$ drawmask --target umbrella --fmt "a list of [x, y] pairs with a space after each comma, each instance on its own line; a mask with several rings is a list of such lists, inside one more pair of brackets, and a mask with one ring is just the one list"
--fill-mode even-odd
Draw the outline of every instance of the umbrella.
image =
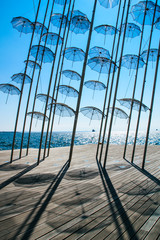
[[91, 120], [100, 120], [102, 118], [103, 114], [101, 110], [95, 107], [91, 106], [86, 106], [88, 107], [84, 107], [80, 109], [80, 111], [82, 114], [90, 119], [90, 124], [91, 122]]
[[35, 66], [35, 69], [40, 69], [41, 67], [37, 62], [30, 60], [26, 61], [28, 60], [26, 60], [23, 62], [27, 64], [28, 61], [28, 65], [30, 68], [34, 68]]
[[66, 85], [60, 85], [59, 88], [59, 92], [62, 94], [66, 95], [66, 97], [68, 96], [71, 97], [75, 97], [73, 98], [78, 97], [78, 91], [74, 88], [70, 86]]
[[114, 8], [117, 4], [118, 6], [119, 1], [120, 0], [99, 0], [100, 5], [101, 5], [106, 8]]
[[[45, 103], [47, 99], [47, 94], [46, 94], [40, 93], [42, 94], [37, 94], [36, 97], [37, 99]], [[52, 97], [50, 96], [48, 96], [48, 102], [49, 104], [53, 102], [51, 101], [54, 101]]]
[[141, 24], [142, 26], [144, 17], [145, 11], [146, 8], [145, 24], [147, 25], [151, 25], [153, 20], [154, 12], [156, 6], [155, 18], [155, 22], [160, 16], [160, 6], [156, 5], [151, 1], [141, 1], [136, 4], [132, 6], [131, 10], [131, 14], [133, 18], [133, 20]]
[[80, 16], [87, 17], [87, 15], [82, 12], [78, 10], [74, 10], [72, 14], [72, 17], [76, 16]]
[[90, 81], [86, 81], [84, 84], [86, 87], [93, 90], [93, 97], [94, 99], [94, 94], [95, 90], [101, 91], [105, 89], [107, 87], [101, 82], [93, 80], [89, 80]]
[[54, 45], [53, 46], [57, 44], [58, 42], [58, 44], [62, 44], [62, 39], [63, 41], [62, 36], [61, 38], [58, 34], [49, 32], [50, 33], [47, 33], [43, 34], [42, 38], [40, 39], [44, 42], [45, 42], [50, 45]]
[[104, 43], [105, 45], [106, 35], [114, 35], [118, 32], [118, 28], [117, 30], [114, 26], [108, 25], [100, 25], [98, 26], [97, 26], [93, 29], [98, 33], [103, 34], [105, 36], [104, 39]]
[[[51, 22], [53, 25], [54, 26], [58, 28], [61, 26], [61, 21], [62, 23], [62, 27], [66, 27], [65, 26], [67, 19], [65, 15], [63, 16], [62, 14], [58, 13], [57, 14], [53, 14], [51, 18]], [[63, 22], [62, 20], [63, 17]]]
[[63, 73], [62, 74], [66, 76], [64, 77], [70, 78], [72, 80], [80, 81], [81, 79], [81, 78], [80, 74], [74, 71], [70, 70], [65, 70], [61, 72]]
[[90, 26], [90, 22], [87, 17], [79, 15], [75, 15], [77, 16], [74, 16], [71, 20], [70, 30], [76, 34], [83, 34], [87, 31], [88, 31]]
[[32, 80], [27, 74], [19, 73], [18, 74], [14, 74], [11, 78], [13, 82], [14, 81], [19, 84], [22, 84], [24, 78], [25, 78], [24, 83], [26, 84], [31, 83]]
[[92, 47], [89, 52], [89, 55], [91, 58], [96, 57], [101, 57], [110, 58], [110, 54], [108, 50], [104, 48], [96, 46], [94, 47]]
[[142, 103], [138, 100], [129, 98], [125, 98], [121, 99], [118, 99], [119, 103], [123, 106], [128, 108], [129, 110], [131, 107], [132, 101], [133, 103], [133, 109], [139, 111], [140, 104], [141, 106], [141, 110], [145, 112], [150, 109], [146, 106], [146, 105]]
[[79, 48], [73, 47], [68, 47], [70, 48], [66, 48], [64, 51], [64, 55], [66, 59], [72, 61], [72, 65], [73, 67], [73, 62], [76, 61], [83, 61], [85, 56], [85, 54], [83, 50]]
[[[42, 61], [42, 58], [44, 63], [45, 63], [49, 62], [47, 63], [51, 63], [54, 59], [54, 55], [55, 56], [53, 52], [48, 48], [41, 45], [34, 45], [33, 47], [32, 45], [31, 51], [31, 55], [36, 58], [37, 55], [37, 60]], [[38, 51], [38, 56], [37, 54]]]
[[[42, 23], [37, 22], [33, 22], [33, 23], [35, 27], [35, 33], [42, 35], [46, 33], [47, 33], [48, 30], [47, 29]], [[42, 30], [43, 28], [43, 32]]]
[[156, 20], [155, 25], [156, 29], [160, 30], [160, 17]]
[[[157, 59], [158, 53], [158, 49], [150, 49], [149, 52], [149, 56], [148, 60], [153, 62], [154, 61], [158, 60]], [[147, 56], [148, 50], [146, 50], [142, 52], [141, 57], [146, 61], [147, 60]]]
[[37, 124], [38, 120], [43, 120], [45, 116], [45, 121], [48, 121], [49, 119], [47, 116], [40, 112], [39, 112], [33, 111], [35, 112], [28, 112], [27, 115], [32, 117], [33, 115], [33, 118], [37, 119], [35, 127]]
[[14, 95], [19, 95], [21, 91], [15, 86], [11, 84], [0, 84], [0, 91], [4, 92], [2, 93], [7, 93], [7, 97], [6, 102], [7, 103], [9, 95], [9, 94]]
[[[142, 58], [137, 56], [138, 55], [131, 54], [127, 54], [123, 56], [122, 59], [121, 65], [124, 67], [125, 67], [131, 70], [132, 69], [136, 69], [137, 67], [137, 63], [138, 65], [138, 67], [141, 68], [143, 67], [145, 63]], [[139, 64], [138, 62], [139, 59]]]
[[[129, 38], [133, 38], [139, 36], [141, 32], [141, 30], [139, 26], [133, 23], [127, 23], [126, 28], [126, 30], [125, 37]], [[123, 33], [125, 28], [125, 24], [123, 24], [121, 29], [121, 33]]]
[[67, 0], [67, 3], [66, 0], [55, 0], [55, 3], [60, 5], [64, 5], [66, 1], [67, 4], [69, 1], [70, 0]]
[[[50, 109], [52, 105], [53, 107], [54, 105], [55, 109], [55, 114], [58, 115], [59, 115], [59, 120], [60, 122], [60, 117], [71, 117], [75, 115], [75, 111], [70, 107], [67, 105], [63, 103], [53, 103], [55, 104], [50, 104], [48, 105], [48, 109]], [[54, 109], [54, 108], [52, 108], [52, 112]]]
[[[114, 116], [117, 117], [121, 118], [122, 119], [126, 119], [130, 117], [126, 114], [126, 112], [119, 108], [115, 107], [114, 110]], [[111, 106], [109, 109], [109, 113], [111, 113], [113, 108]]]
[[23, 17], [14, 17], [11, 22], [13, 27], [14, 28], [20, 32], [21, 34], [22, 32], [26, 34], [28, 33], [32, 33], [34, 28], [34, 27], [33, 23], [29, 20]]
[[[99, 72], [99, 76], [100, 78], [100, 74], [103, 73], [109, 73], [109, 69], [111, 74], [114, 71], [116, 71], [117, 67], [115, 63], [109, 59], [108, 58], [100, 57], [95, 57], [88, 60], [88, 66], [93, 70]], [[98, 79], [99, 81], [99, 78]]]

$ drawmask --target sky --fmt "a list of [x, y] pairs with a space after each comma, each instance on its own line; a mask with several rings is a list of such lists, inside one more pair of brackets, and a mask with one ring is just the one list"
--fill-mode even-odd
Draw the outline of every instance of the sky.
[[[37, 8], [38, 0], [21, 0], [13, 1], [9, 0], [7, 1], [2, 1], [0, 11], [1, 16], [0, 35], [0, 84], [5, 83], [12, 83], [11, 76], [17, 73], [23, 73], [25, 65], [24, 62], [26, 60], [31, 37], [31, 34], [20, 34], [17, 30], [12, 27], [11, 21], [13, 17], [23, 16], [31, 21], [35, 20], [35, 9]], [[1, 110], [0, 127], [0, 131], [13, 131], [14, 127], [18, 103], [19, 97], [10, 95], [6, 104], [7, 95], [0, 91], [0, 106]], [[121, 68], [117, 99], [131, 97], [133, 88], [135, 71], [123, 67]], [[95, 17], [94, 27], [102, 24], [106, 24], [115, 26], [118, 6], [107, 9], [100, 5], [98, 1]], [[84, 86], [81, 102], [81, 107], [90, 106], [94, 106], [102, 110], [103, 106], [105, 91], [96, 91], [93, 99], [93, 91]], [[144, 97], [143, 103], [150, 107], [151, 95], [151, 91], [153, 83], [155, 68], [155, 62], [149, 62], [146, 81]], [[107, 49], [111, 53], [113, 40], [113, 36], [108, 35], [104, 43], [104, 36], [93, 31], [90, 47], [99, 46]], [[85, 51], [87, 42], [88, 32], [84, 34], [78, 34], [70, 33], [67, 48], [72, 46], [80, 48]], [[159, 129], [160, 113], [159, 107], [160, 97], [159, 93], [160, 83], [158, 80], [156, 91], [151, 130]], [[91, 121], [80, 113], [77, 128], [80, 131], [90, 131], [94, 128], [97, 132], [101, 121]], [[50, 76], [51, 67], [50, 63], [43, 64], [38, 93], [46, 93]], [[54, 131], [72, 131], [74, 118], [61, 118], [59, 123], [59, 116], [55, 117]], [[92, 10], [94, 1], [90, 0], [86, 1], [82, 0], [80, 1], [76, 0], [74, 9], [82, 11], [91, 21]], [[125, 40], [125, 45], [123, 55], [128, 54], [138, 54], [140, 37], [136, 37], [132, 39], [129, 38]], [[29, 86], [25, 84], [18, 126], [18, 131], [22, 130], [25, 107]], [[81, 75], [83, 62], [72, 62], [65, 59], [63, 67], [63, 70], [69, 69], [76, 71]], [[138, 71], [138, 80], [135, 97], [136, 99], [140, 99], [143, 78], [144, 74], [145, 66]], [[126, 131], [127, 120], [116, 118], [113, 124], [113, 130]], [[98, 80], [99, 74], [86, 66], [85, 81], [90, 80]], [[151, 48], [158, 48], [158, 43], [160, 36], [160, 31], [154, 28], [152, 40], [151, 44]], [[145, 131], [146, 129], [149, 112], [141, 113], [140, 130]], [[150, 30], [150, 26], [146, 26], [143, 40], [142, 49], [146, 50], [148, 45]], [[38, 21], [42, 23], [46, 4], [46, 0], [42, 0]], [[76, 106], [76, 99], [68, 96], [65, 103], [75, 110]], [[137, 117], [137, 112], [133, 110], [133, 119], [131, 122], [131, 130], [135, 131], [135, 125]], [[37, 124], [35, 119], [33, 123], [32, 131], [41, 131], [41, 120]], [[37, 100], [35, 110], [38, 111], [43, 111], [43, 103]], [[106, 86], [108, 74], [101, 74], [100, 79]], [[63, 8], [55, 3], [54, 13], [61, 13]], [[121, 106], [116, 100], [116, 107], [121, 107], [128, 115], [130, 110]], [[72, 81], [71, 85], [78, 90], [79, 88], [79, 82]], [[29, 111], [31, 111], [34, 92], [32, 91], [29, 107]], [[59, 93], [58, 102], [64, 102], [65, 97]], [[130, 13], [128, 21], [134, 23], [141, 27], [142, 26], [134, 21]], [[62, 84], [69, 84], [69, 79], [62, 77]], [[51, 25], [50, 31], [57, 33], [58, 29]], [[39, 41], [38, 34], [34, 39], [34, 45]], [[29, 125], [29, 116], [27, 121], [26, 132]], [[139, 1], [133, 0], [131, 6]], [[48, 45], [54, 53], [55, 48]], [[116, 80], [118, 70], [115, 72], [115, 78]], [[36, 72], [34, 79], [36, 80], [38, 73]], [[20, 85], [15, 83], [13, 84], [20, 88]], [[160, 74], [158, 71], [158, 79], [160, 78]], [[35, 81], [32, 88], [35, 89]], [[54, 70], [53, 78], [56, 75]], [[118, 61], [120, 55], [118, 55]]]

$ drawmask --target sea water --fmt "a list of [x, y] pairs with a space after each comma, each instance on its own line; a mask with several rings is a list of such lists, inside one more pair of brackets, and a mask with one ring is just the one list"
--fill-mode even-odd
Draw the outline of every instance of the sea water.
[[[54, 132], [52, 133], [51, 144], [51, 148], [58, 147], [70, 146], [72, 136], [72, 132]], [[77, 132], [75, 136], [75, 140], [74, 143], [75, 145], [96, 144], [98, 141], [98, 136], [99, 136], [98, 132]], [[0, 150], [10, 150], [12, 147], [13, 136], [13, 132], [0, 132]], [[122, 132], [116, 131], [118, 132], [112, 132], [112, 134], [110, 140], [110, 144], [118, 144], [122, 145], [125, 144], [126, 132]], [[39, 146], [41, 134], [40, 132], [32, 132], [31, 134], [29, 147], [32, 148], [39, 148]], [[150, 134], [148, 144], [151, 145], [160, 145], [160, 133], [159, 131], [155, 131]], [[146, 135], [146, 134], [142, 132], [138, 134], [137, 143], [137, 144], [141, 145], [145, 143]], [[17, 131], [16, 135], [15, 144], [15, 149], [19, 149], [21, 144], [21, 133]], [[28, 137], [28, 133], [24, 134], [23, 148], [27, 148]], [[128, 140], [128, 144], [133, 144], [134, 140], [134, 133], [131, 133]], [[42, 148], [44, 148], [44, 144], [46, 136], [45, 132], [44, 135], [42, 143]], [[105, 138], [105, 143], [107, 139], [107, 135]]]

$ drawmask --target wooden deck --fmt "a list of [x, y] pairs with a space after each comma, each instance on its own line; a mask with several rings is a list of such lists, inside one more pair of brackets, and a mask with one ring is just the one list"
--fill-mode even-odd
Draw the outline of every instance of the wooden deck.
[[[123, 146], [111, 146], [107, 163], [106, 171], [96, 162], [95, 155], [96, 145], [87, 145], [83, 146], [76, 146], [74, 150], [73, 159], [70, 167], [68, 169], [67, 159], [68, 147], [52, 149], [50, 156], [36, 166], [36, 158], [37, 150], [31, 150], [29, 156], [16, 160], [10, 165], [8, 162], [10, 155], [10, 151], [0, 151], [0, 186], [1, 190], [0, 205], [0, 239], [46, 239], [88, 239], [113, 239], [111, 240], [120, 239], [145, 239], [147, 240], [160, 239], [160, 170], [159, 166], [160, 150], [160, 146], [149, 146], [146, 171], [142, 172], [138, 167], [134, 166], [121, 158]], [[140, 157], [141, 146], [136, 153]], [[16, 159], [16, 150], [14, 158]]]

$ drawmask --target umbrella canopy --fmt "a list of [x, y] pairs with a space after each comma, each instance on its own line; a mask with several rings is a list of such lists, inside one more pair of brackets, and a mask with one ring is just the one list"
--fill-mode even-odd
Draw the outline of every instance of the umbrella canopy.
[[119, 1], [120, 0], [99, 0], [100, 5], [101, 5], [106, 8], [114, 8], [117, 4], [118, 6]]
[[136, 56], [138, 55], [131, 54], [127, 54], [123, 56], [122, 59], [121, 65], [124, 67], [128, 68], [129, 69], [136, 69], [137, 67], [138, 61], [139, 59], [139, 63], [138, 67], [141, 68], [144, 66], [145, 62], [144, 63], [143, 58]]
[[[33, 22], [33, 23], [35, 27], [35, 33], [40, 34], [38, 35], [42, 35], [46, 33], [47, 33], [48, 30], [47, 29], [42, 23], [37, 22]], [[42, 29], [43, 29], [43, 30], [42, 31]]]
[[[122, 119], [125, 119], [129, 118], [129, 117], [126, 112], [119, 108], [115, 107], [114, 110], [114, 116]], [[111, 106], [109, 109], [109, 113], [111, 113], [113, 108]]]
[[34, 68], [35, 66], [35, 69], [40, 69], [41, 67], [37, 62], [30, 60], [27, 61], [26, 59], [24, 62], [26, 64], [28, 61], [28, 65], [30, 68]]
[[92, 120], [100, 120], [102, 118], [103, 114], [101, 110], [95, 107], [91, 106], [86, 106], [88, 107], [84, 107], [80, 109], [80, 112], [85, 116], [90, 119], [90, 124]]
[[66, 85], [60, 85], [59, 87], [59, 91], [60, 93], [70, 97], [78, 97], [78, 91], [74, 88], [70, 86]]
[[74, 10], [72, 14], [72, 17], [76, 16], [80, 16], [87, 17], [87, 15], [82, 12], [78, 10]]
[[87, 31], [88, 31], [90, 26], [90, 22], [86, 16], [79, 15], [75, 15], [77, 16], [72, 17], [71, 21], [70, 30], [76, 34], [83, 34]]
[[55, 56], [53, 52], [48, 48], [41, 45], [36, 45], [32, 46], [31, 50], [31, 54], [35, 59], [37, 55], [37, 60], [40, 61], [42, 61], [43, 58], [43, 62], [46, 63], [50, 63], [54, 60], [54, 56]]
[[[154, 61], [158, 60], [157, 59], [158, 53], [158, 49], [150, 49], [149, 52], [149, 56], [148, 60], [153, 62]], [[146, 50], [142, 52], [141, 57], [146, 61], [147, 60], [147, 56], [148, 50]]]
[[83, 61], [85, 56], [85, 54], [83, 50], [79, 48], [73, 47], [68, 47], [70, 48], [66, 48], [64, 51], [64, 55], [66, 59], [74, 62], [75, 61]]
[[58, 42], [58, 44], [62, 44], [62, 39], [63, 41], [62, 36], [61, 38], [58, 34], [50, 32], [48, 33], [43, 34], [42, 38], [40, 39], [44, 42], [45, 42], [50, 45], [54, 45], [53, 46], [57, 44]]
[[[55, 0], [55, 3], [60, 5], [64, 5], [66, 0]], [[66, 4], [67, 3], [70, 1], [68, 0], [67, 0]]]
[[66, 27], [65, 26], [67, 19], [65, 15], [63, 16], [62, 14], [58, 13], [57, 14], [53, 14], [51, 18], [51, 22], [53, 25], [54, 26], [58, 28], [61, 26], [61, 21], [62, 23], [62, 27]]
[[114, 35], [118, 32], [118, 28], [117, 30], [114, 26], [108, 25], [104, 24], [106, 25], [100, 25], [95, 27], [94, 29], [97, 33], [105, 35], [104, 36], [104, 45], [105, 43], [107, 34], [108, 35]]
[[[36, 95], [36, 99], [40, 100], [40, 101], [45, 103], [47, 99], [47, 94], [46, 94], [40, 93], [42, 94], [38, 94]], [[52, 103], [54, 101], [52, 97], [50, 96], [48, 96], [48, 104]]]
[[104, 48], [96, 46], [94, 47], [92, 47], [89, 52], [89, 55], [91, 58], [96, 57], [101, 57], [110, 58], [110, 54], [108, 50]]
[[128, 108], [129, 110], [131, 107], [132, 101], [133, 103], [133, 109], [137, 111], [139, 111], [140, 104], [141, 106], [141, 110], [145, 112], [150, 109], [146, 106], [146, 105], [142, 103], [138, 100], [129, 98], [124, 98], [122, 99], [118, 99], [119, 103], [123, 106]]
[[21, 17], [14, 17], [11, 22], [12, 26], [21, 33], [26, 33], [24, 34], [31, 33], [32, 33], [34, 28], [34, 26], [32, 22], [26, 18], [19, 16]]
[[15, 83], [22, 84], [23, 83], [23, 79], [25, 84], [30, 84], [32, 80], [27, 74], [19, 73], [17, 74], [15, 74], [11, 77], [12, 81], [17, 82]]
[[136, 4], [132, 6], [131, 10], [131, 14], [133, 18], [133, 20], [141, 24], [142, 26], [145, 12], [146, 9], [145, 24], [147, 25], [151, 25], [153, 20], [153, 17], [155, 8], [156, 6], [155, 19], [154, 18], [155, 22], [160, 16], [160, 6], [156, 5], [151, 1], [141, 1]]
[[0, 84], [0, 91], [2, 91], [2, 92], [7, 94], [7, 97], [6, 102], [7, 104], [9, 94], [12, 95], [19, 95], [21, 93], [20, 89], [15, 86], [11, 84]]
[[160, 17], [156, 20], [155, 25], [156, 29], [160, 30]]
[[93, 99], [94, 97], [95, 90], [101, 91], [105, 89], [106, 87], [103, 83], [95, 80], [88, 80], [90, 81], [86, 81], [84, 84], [86, 87], [93, 90]]
[[70, 70], [65, 70], [61, 72], [63, 73], [61, 74], [66, 75], [64, 76], [72, 80], [80, 81], [81, 79], [81, 78], [80, 74], [74, 71]]
[[[130, 38], [134, 38], [140, 35], [141, 31], [140, 27], [137, 25], [133, 23], [127, 23], [125, 37]], [[121, 29], [121, 33], [123, 33], [125, 28], [125, 24], [123, 24]]]
[[40, 112], [35, 111], [33, 112], [28, 112], [27, 115], [36, 119], [37, 119], [35, 126], [37, 125], [38, 120], [43, 120], [45, 116], [45, 121], [48, 121], [49, 119], [46, 115]]

